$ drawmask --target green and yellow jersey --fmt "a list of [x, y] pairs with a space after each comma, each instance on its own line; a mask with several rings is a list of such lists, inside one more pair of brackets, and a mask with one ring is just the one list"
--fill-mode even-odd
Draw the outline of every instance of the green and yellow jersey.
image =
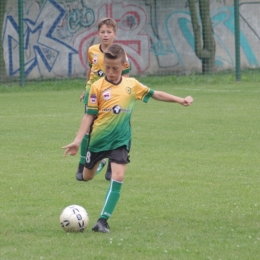
[[94, 122], [91, 134], [90, 136], [89, 151], [96, 152], [112, 150], [124, 145], [129, 149], [131, 137], [131, 132], [130, 119], [136, 100], [141, 100], [146, 103], [153, 94], [153, 90], [141, 84], [140, 82], [133, 78], [129, 78], [121, 77], [121, 81], [117, 84], [110, 82], [105, 78], [100, 79], [92, 84], [89, 95], [87, 112], [85, 113], [97, 116]]
[[[89, 79], [86, 85], [86, 94], [84, 99], [84, 103], [87, 104], [89, 90], [91, 85], [101, 77], [105, 76], [104, 67], [104, 54], [101, 48], [101, 44], [97, 44], [89, 47], [88, 52], [88, 62], [90, 69], [90, 74]], [[130, 71], [130, 63], [126, 54], [126, 60], [128, 64], [128, 65], [125, 70], [122, 71], [122, 75], [128, 74]]]

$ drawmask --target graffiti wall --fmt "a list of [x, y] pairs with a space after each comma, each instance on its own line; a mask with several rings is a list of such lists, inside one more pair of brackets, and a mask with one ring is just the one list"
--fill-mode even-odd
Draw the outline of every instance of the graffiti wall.
[[[113, 17], [118, 23], [117, 37], [116, 42], [122, 44], [131, 62], [131, 75], [150, 74], [189, 73], [195, 71], [201, 71], [201, 61], [196, 56], [194, 50], [194, 40], [188, 3], [184, 0], [175, 1], [145, 0], [120, 1], [60, 0], [23, 0], [23, 30], [25, 71], [27, 78], [78, 77], [85, 77], [87, 65], [86, 60], [86, 52], [89, 46], [98, 42], [97, 33], [97, 21], [103, 17]], [[235, 37], [233, 0], [211, 0], [210, 10], [216, 44], [216, 57], [215, 62], [217, 70], [233, 69], [235, 65]], [[260, 61], [260, 1], [240, 0], [240, 36], [241, 66], [251, 68], [259, 67]], [[20, 72], [19, 55], [19, 30], [17, 1], [8, 0], [3, 26], [2, 40], [4, 48], [4, 58], [8, 75], [18, 77]]]

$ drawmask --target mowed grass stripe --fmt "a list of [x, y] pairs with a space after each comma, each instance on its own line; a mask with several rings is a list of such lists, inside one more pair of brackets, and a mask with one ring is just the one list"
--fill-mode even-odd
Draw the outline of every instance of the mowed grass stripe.
[[[25, 89], [16, 92], [0, 94], [1, 116], [0, 133], [0, 161], [1, 227], [0, 236], [1, 244], [0, 259], [193, 259], [259, 259], [260, 228], [259, 219], [259, 148], [260, 132], [258, 82], [194, 85], [189, 91], [190, 86], [155, 78], [143, 78], [142, 82], [153, 88], [181, 96], [192, 95], [195, 103], [188, 108], [175, 104], [164, 103], [151, 100], [146, 105], [138, 101], [132, 116], [133, 140], [131, 151], [131, 162], [128, 166], [120, 200], [110, 221], [111, 234], [97, 234], [91, 232], [91, 228], [99, 215], [107, 187], [109, 183], [104, 179], [104, 170], [90, 183], [78, 183], [75, 178], [78, 156], [64, 158], [61, 147], [73, 140], [78, 129], [83, 113], [83, 105], [77, 100], [83, 89], [79, 85], [72, 89], [68, 88], [63, 91], [38, 89], [38, 84], [27, 93]], [[59, 215], [64, 207], [71, 204], [80, 204], [88, 210], [90, 217], [90, 225], [83, 234], [66, 234], [59, 225]]]

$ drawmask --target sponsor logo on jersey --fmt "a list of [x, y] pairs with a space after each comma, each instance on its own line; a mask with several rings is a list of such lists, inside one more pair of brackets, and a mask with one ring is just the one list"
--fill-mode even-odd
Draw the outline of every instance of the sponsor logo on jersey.
[[111, 93], [108, 91], [102, 93], [104, 101], [105, 100], [109, 100], [111, 97]]
[[125, 113], [129, 113], [132, 111], [129, 109], [124, 109], [119, 106], [120, 105], [116, 105], [112, 108], [106, 108], [102, 109], [102, 112], [113, 112], [115, 114], [119, 114], [121, 112]]
[[99, 78], [100, 77], [104, 76], [104, 72], [102, 70], [98, 70], [97, 75], [98, 73]]
[[116, 105], [111, 108], [106, 108], [102, 109], [102, 112], [112, 112], [117, 115], [122, 112], [123, 113], [131, 113], [131, 110], [130, 109], [126, 109], [122, 108], [118, 105]]
[[121, 109], [119, 105], [117, 105], [112, 108], [114, 114], [119, 114], [121, 110]]
[[90, 100], [92, 103], [96, 103], [97, 99], [96, 95], [95, 94], [91, 94], [90, 96]]

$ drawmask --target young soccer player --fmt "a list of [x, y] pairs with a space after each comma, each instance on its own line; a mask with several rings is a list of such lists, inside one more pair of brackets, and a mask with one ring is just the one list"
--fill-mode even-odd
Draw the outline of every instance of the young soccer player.
[[[87, 79], [86, 90], [82, 93], [80, 97], [80, 102], [82, 98], [85, 105], [85, 111], [87, 107], [88, 98], [88, 94], [91, 86], [95, 81], [99, 79], [105, 75], [104, 70], [104, 52], [114, 41], [116, 37], [117, 25], [115, 19], [105, 17], [101, 19], [98, 23], [98, 36], [100, 40], [100, 44], [92, 45], [88, 50], [87, 55], [87, 59], [90, 67], [87, 72]], [[86, 158], [86, 148], [88, 143], [89, 137], [89, 132], [87, 132], [84, 137], [81, 144], [80, 149], [80, 159], [78, 167], [76, 174], [76, 179], [83, 182], [83, 171]], [[111, 177], [111, 166], [109, 161], [105, 177], [109, 181]], [[122, 71], [122, 75], [126, 76], [127, 78], [130, 70], [130, 65], [127, 58], [128, 66]], [[100, 172], [106, 163], [106, 159], [103, 159], [97, 169], [96, 175]]]
[[104, 64], [106, 73], [106, 77], [95, 82], [91, 87], [89, 95], [88, 106], [86, 113], [83, 117], [79, 130], [74, 141], [70, 144], [63, 147], [65, 149], [64, 156], [68, 153], [72, 156], [76, 154], [82, 139], [92, 123], [94, 122], [86, 157], [86, 161], [83, 173], [83, 177], [86, 182], [93, 179], [96, 170], [100, 161], [104, 158], [108, 158], [111, 160], [112, 176], [105, 200], [99, 219], [92, 229], [93, 231], [106, 233], [110, 231], [107, 221], [112, 214], [120, 197], [120, 193], [124, 178], [126, 164], [130, 162], [128, 155], [131, 137], [130, 119], [134, 106], [136, 100], [148, 101], [150, 97], [159, 101], [179, 103], [184, 106], [189, 106], [193, 102], [193, 98], [189, 96], [185, 98], [178, 97], [161, 91], [155, 91], [143, 85], [134, 78], [125, 78], [121, 76], [122, 72], [126, 66], [125, 52], [121, 46], [116, 43], [107, 48], [104, 54]]

